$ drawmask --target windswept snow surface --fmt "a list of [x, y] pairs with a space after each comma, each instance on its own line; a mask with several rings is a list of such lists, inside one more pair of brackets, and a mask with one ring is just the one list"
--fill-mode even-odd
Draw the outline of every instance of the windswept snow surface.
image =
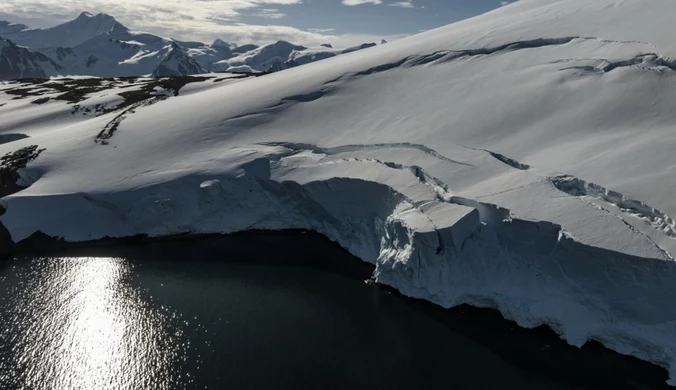
[[464, 303], [495, 308], [524, 327], [547, 324], [574, 346], [595, 339], [610, 348], [666, 367], [676, 385], [676, 206], [674, 171], [676, 164], [676, 39], [676, 2], [669, 0], [522, 0], [479, 17], [388, 44], [261, 77], [229, 83], [206, 82], [209, 87], [128, 110], [105, 145], [94, 139], [120, 112], [83, 120], [61, 115], [55, 101], [41, 108], [7, 96], [0, 104], [0, 123], [11, 117], [11, 124], [0, 127], [0, 134], [24, 134], [0, 145], [2, 155], [34, 144], [45, 150], [18, 173], [29, 188], [5, 198], [7, 211], [0, 219], [17, 242], [37, 231], [75, 241], [146, 233], [154, 236], [181, 233], [233, 232], [250, 229], [306, 228], [323, 233], [364, 260], [376, 264], [377, 281], [397, 287], [402, 293], [449, 307]]

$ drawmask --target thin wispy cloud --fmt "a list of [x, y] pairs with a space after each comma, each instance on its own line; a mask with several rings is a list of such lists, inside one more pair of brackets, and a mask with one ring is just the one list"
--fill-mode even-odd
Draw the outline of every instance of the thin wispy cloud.
[[388, 6], [403, 8], [415, 8], [415, 7], [411, 1], [401, 1], [397, 2], [388, 4]]
[[365, 4], [380, 4], [383, 2], [380, 0], [342, 0], [342, 4], [349, 6], [353, 6]]
[[278, 9], [260, 9], [262, 10], [256, 12], [252, 14], [253, 16], [260, 17], [268, 19], [281, 19], [285, 17], [287, 15], [279, 11]]

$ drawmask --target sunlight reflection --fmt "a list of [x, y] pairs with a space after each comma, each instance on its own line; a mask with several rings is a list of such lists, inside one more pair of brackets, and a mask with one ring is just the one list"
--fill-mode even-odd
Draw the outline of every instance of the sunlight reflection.
[[9, 323], [1, 332], [13, 335], [12, 356], [2, 356], [3, 360], [17, 359], [4, 365], [20, 368], [10, 373], [0, 374], [1, 383], [15, 383], [25, 388], [44, 389], [124, 389], [147, 388], [160, 389], [173, 387], [180, 376], [173, 367], [179, 352], [170, 341], [165, 324], [165, 316], [141, 297], [140, 292], [129, 284], [132, 268], [126, 260], [118, 258], [49, 258], [35, 260], [25, 269], [17, 267], [13, 270], [26, 286], [11, 298]]

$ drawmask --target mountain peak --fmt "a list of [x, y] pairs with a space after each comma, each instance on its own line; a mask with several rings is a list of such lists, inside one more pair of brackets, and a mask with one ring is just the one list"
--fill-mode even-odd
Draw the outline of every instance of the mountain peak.
[[229, 47], [231, 45], [226, 42], [220, 39], [216, 39], [212, 44], [211, 46], [227, 46]]
[[182, 76], [205, 73], [204, 69], [193, 59], [187, 55], [177, 43], [172, 41], [170, 49], [164, 59], [160, 62], [158, 66], [152, 74], [153, 77]]
[[21, 25], [0, 24], [0, 33], [3, 37], [12, 39], [14, 42], [22, 46], [34, 48], [61, 47], [73, 47], [81, 44], [104, 33], [119, 36], [123, 35], [129, 31], [126, 27], [121, 24], [113, 17], [107, 14], [101, 13], [95, 15], [89, 12], [81, 12], [76, 18], [62, 24], [53, 27], [40, 29], [28, 29]]
[[113, 29], [118, 25], [122, 26], [113, 16], [103, 13], [94, 14], [85, 11], [79, 14], [79, 15], [73, 22], [80, 24], [88, 24], [94, 22], [96, 22], [102, 25], [109, 26]]
[[30, 78], [44, 78], [47, 76], [40, 63], [51, 63], [51, 65], [57, 66], [47, 57], [39, 53], [33, 53], [22, 47], [18, 46], [9, 39], [0, 38], [0, 80]]
[[279, 49], [283, 48], [291, 50], [302, 50], [306, 49], [306, 47], [298, 45], [296, 45], [290, 42], [284, 40], [280, 40], [276, 42], [267, 46], [268, 47], [281, 48]]

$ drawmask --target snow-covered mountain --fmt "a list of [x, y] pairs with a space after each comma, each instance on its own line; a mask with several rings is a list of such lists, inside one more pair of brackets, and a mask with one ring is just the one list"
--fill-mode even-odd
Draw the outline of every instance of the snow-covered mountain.
[[152, 74], [153, 77], [182, 76], [192, 75], [206, 73], [202, 67], [193, 59], [184, 52], [178, 44], [172, 42], [168, 53], [160, 63]]
[[255, 69], [274, 70], [279, 70], [283, 69], [283, 64], [288, 61], [292, 53], [308, 49], [304, 46], [294, 45], [285, 41], [278, 41], [278, 42], [260, 47], [225, 60], [219, 61], [214, 63], [215, 70], [222, 70], [226, 71], [234, 68], [243, 71], [251, 72]]
[[104, 14], [93, 15], [84, 11], [76, 19], [54, 27], [43, 29], [30, 29], [25, 26], [19, 25], [10, 25], [6, 22], [0, 22], [0, 35], [22, 46], [33, 48], [58, 47], [71, 47], [76, 46], [86, 41], [103, 33], [107, 33], [113, 35], [118, 33], [123, 34], [128, 33], [128, 29], [117, 21], [112, 16]]
[[[143, 234], [159, 236], [183, 233], [227, 233], [250, 229], [304, 228], [319, 231], [365, 261], [376, 264], [376, 279], [404, 293], [448, 307], [465, 304], [495, 308], [524, 327], [549, 326], [574, 346], [593, 339], [620, 353], [632, 355], [668, 369], [676, 385], [676, 205], [674, 171], [676, 164], [676, 39], [676, 2], [669, 0], [522, 0], [478, 17], [383, 45], [267, 75], [220, 82], [215, 79], [184, 86], [179, 96], [151, 101], [127, 111], [103, 111], [97, 116], [73, 115], [72, 96], [14, 98], [40, 87], [6, 83], [0, 103], [2, 177], [17, 178], [4, 186], [2, 223], [16, 243], [39, 232], [71, 242]], [[89, 105], [95, 105], [101, 93], [77, 87]], [[158, 87], [150, 92], [160, 97], [170, 86]]]
[[0, 80], [6, 79], [29, 78], [43, 78], [47, 76], [47, 72], [54, 73], [59, 72], [62, 68], [48, 57], [40, 53], [33, 53], [22, 47], [17, 46], [14, 42], [6, 39], [0, 38]]
[[375, 43], [365, 44], [355, 47], [344, 49], [334, 49], [329, 46], [322, 46], [318, 48], [310, 48], [289, 43], [285, 41], [278, 41], [278, 42], [253, 49], [234, 56], [230, 58], [212, 63], [211, 69], [215, 71], [245, 72], [268, 71], [277, 71], [325, 59], [375, 46]]
[[188, 56], [183, 48], [173, 41], [163, 39], [145, 34], [137, 37], [119, 37], [115, 38], [108, 34], [104, 33], [73, 48], [54, 48], [40, 49], [39, 52], [51, 58], [63, 69], [57, 73], [51, 72], [51, 77], [58, 74], [75, 75], [86, 75], [102, 77], [111, 77], [147, 75], [157, 73], [166, 73], [167, 64], [174, 63], [173, 68], [177, 70], [181, 69], [189, 73], [181, 74], [172, 71], [172, 75], [179, 75], [196, 74], [204, 72], [194, 59]]
[[[58, 66], [37, 67], [33, 73], [50, 76], [65, 75], [88, 75], [102, 77], [110, 77], [170, 74], [175, 75], [197, 74], [210, 71], [266, 72], [280, 70], [334, 56], [356, 49], [338, 50], [324, 47], [308, 48], [281, 41], [261, 47], [252, 44], [240, 45], [230, 44], [218, 39], [211, 44], [178, 41], [146, 33], [133, 32], [118, 22], [111, 16], [104, 14], [93, 15], [85, 12], [72, 21], [47, 29], [30, 29], [23, 25], [0, 22], [0, 36], [28, 50], [32, 56], [46, 57]], [[0, 66], [0, 79], [8, 79], [1, 74], [17, 74]], [[366, 44], [357, 48], [369, 47], [375, 44]]]

